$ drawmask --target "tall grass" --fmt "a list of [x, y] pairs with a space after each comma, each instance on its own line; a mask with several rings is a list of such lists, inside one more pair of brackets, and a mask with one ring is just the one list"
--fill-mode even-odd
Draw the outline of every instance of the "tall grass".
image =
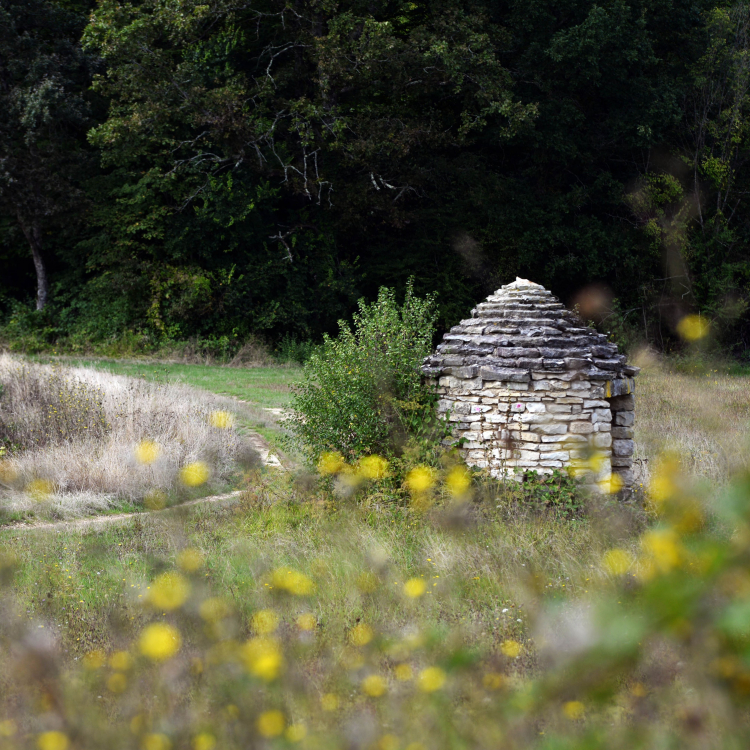
[[[139, 502], [151, 492], [170, 492], [179, 486], [178, 478], [181, 467], [200, 461], [209, 467], [213, 487], [227, 481], [236, 469], [236, 460], [242, 452], [242, 443], [234, 429], [213, 427], [210, 416], [220, 407], [216, 398], [179, 385], [151, 383], [94, 370], [28, 364], [6, 355], [0, 357], [0, 382], [3, 388], [0, 404], [0, 432], [9, 455], [3, 460], [0, 481], [0, 503], [6, 512], [45, 511], [60, 517], [74, 516], [109, 507], [121, 501]], [[136, 448], [145, 441], [156, 446], [145, 462], [136, 459]]]

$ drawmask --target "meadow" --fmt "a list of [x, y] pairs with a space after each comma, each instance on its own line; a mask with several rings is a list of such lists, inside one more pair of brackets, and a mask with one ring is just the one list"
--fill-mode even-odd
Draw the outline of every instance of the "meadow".
[[[715, 372], [690, 375], [653, 366], [639, 375], [637, 437], [641, 489], [632, 503], [585, 500], [574, 514], [528, 504], [516, 485], [508, 487], [476, 477], [457, 487], [455, 466], [447, 465], [426, 489], [397, 493], [371, 476], [352, 489], [338, 476], [299, 467], [289, 472], [248, 465], [233, 477], [242, 494], [222, 502], [169, 508], [95, 526], [61, 523], [51, 530], [15, 523], [0, 530], [0, 575], [4, 584], [0, 615], [0, 746], [63, 750], [71, 747], [211, 750], [215, 747], [410, 748], [745, 747], [748, 737], [750, 570], [750, 489], [747, 478], [748, 379]], [[137, 376], [142, 387], [213, 389], [248, 401], [254, 410], [282, 407], [295, 371], [108, 362], [96, 366]], [[203, 423], [217, 406], [205, 395]]]

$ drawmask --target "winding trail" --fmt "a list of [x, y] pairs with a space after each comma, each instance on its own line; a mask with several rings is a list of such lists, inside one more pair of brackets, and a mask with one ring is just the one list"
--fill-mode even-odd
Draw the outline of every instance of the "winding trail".
[[[202, 504], [217, 503], [237, 497], [243, 493], [240, 489], [229, 493], [204, 497], [159, 510], [145, 511], [86, 517], [75, 519], [50, 522], [8, 524], [7, 526], [0, 526], [0, 533], [9, 531], [13, 532], [43, 530], [63, 530], [92, 528], [115, 523], [126, 522], [135, 518], [177, 511], [181, 509]], [[284, 466], [273, 452], [265, 439], [257, 433], [251, 433], [246, 438], [248, 443], [258, 452], [262, 465], [283, 470]]]

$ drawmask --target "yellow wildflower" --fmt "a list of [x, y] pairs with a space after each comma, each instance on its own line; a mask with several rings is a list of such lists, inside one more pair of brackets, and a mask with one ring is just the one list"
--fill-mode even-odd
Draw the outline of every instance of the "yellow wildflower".
[[283, 657], [277, 641], [273, 638], [266, 636], [261, 636], [248, 640], [241, 649], [241, 657], [248, 671], [263, 680], [269, 682], [277, 678], [283, 665]]
[[370, 626], [364, 623], [359, 623], [350, 631], [349, 638], [352, 643], [356, 646], [363, 646], [369, 643], [374, 638], [374, 632]]
[[296, 623], [299, 629], [305, 631], [310, 631], [315, 629], [317, 623], [316, 619], [314, 615], [310, 613], [305, 613], [300, 615], [296, 619]]
[[370, 455], [360, 459], [357, 470], [359, 475], [365, 479], [376, 480], [380, 480], [387, 476], [388, 470], [388, 461], [380, 456], [374, 455]]
[[325, 475], [334, 475], [342, 471], [346, 463], [341, 453], [336, 451], [332, 452], [325, 452], [320, 456], [317, 467], [320, 474]]
[[446, 674], [440, 667], [430, 667], [421, 671], [418, 676], [418, 687], [424, 692], [435, 692], [443, 687], [447, 678]]
[[204, 558], [202, 554], [199, 550], [192, 548], [186, 548], [180, 552], [177, 558], [178, 566], [183, 570], [190, 573], [195, 572], [201, 568], [204, 562]]
[[313, 593], [315, 587], [313, 581], [302, 573], [292, 569], [283, 567], [275, 570], [272, 575], [272, 583], [275, 588], [287, 591], [289, 593], [298, 596], [305, 596]]
[[687, 341], [692, 342], [702, 339], [708, 335], [710, 328], [710, 322], [705, 318], [699, 315], [687, 315], [681, 319], [677, 325], [677, 332], [680, 337]]
[[226, 411], [213, 411], [210, 415], [209, 419], [211, 426], [221, 429], [230, 429], [233, 425], [233, 418], [232, 414]]
[[115, 670], [122, 671], [126, 671], [130, 669], [132, 665], [132, 659], [130, 655], [127, 651], [117, 651], [110, 658], [110, 666]]
[[285, 719], [283, 713], [278, 710], [269, 710], [261, 714], [258, 718], [256, 724], [258, 731], [263, 737], [270, 738], [281, 735], [284, 730], [285, 724]]
[[156, 461], [161, 453], [161, 447], [155, 442], [151, 440], [143, 440], [134, 448], [134, 454], [137, 461], [142, 464], [147, 465]]
[[252, 620], [253, 629], [260, 635], [267, 635], [274, 632], [278, 628], [279, 619], [277, 614], [273, 610], [265, 609], [257, 612], [253, 615]]
[[451, 470], [446, 478], [445, 483], [450, 493], [455, 497], [462, 497], [467, 493], [471, 485], [471, 476], [466, 467], [458, 465]]
[[569, 719], [574, 720], [578, 720], [582, 719], [585, 713], [585, 707], [583, 703], [579, 701], [569, 701], [564, 704], [562, 709], [565, 716]]
[[420, 465], [411, 470], [408, 474], [406, 480], [406, 484], [409, 491], [413, 494], [421, 494], [426, 492], [435, 484], [435, 473], [433, 469], [424, 465]]
[[381, 675], [374, 674], [365, 678], [362, 682], [362, 689], [364, 693], [371, 697], [380, 697], [386, 693], [387, 689], [387, 685], [386, 681]]
[[510, 658], [517, 658], [522, 652], [523, 648], [521, 644], [514, 640], [505, 640], [501, 645], [500, 649], [502, 653], [506, 656]]
[[321, 706], [324, 711], [331, 712], [336, 710], [339, 706], [339, 698], [335, 694], [331, 693], [327, 693], [321, 696]]
[[411, 578], [404, 585], [404, 594], [410, 598], [417, 598], [423, 595], [426, 589], [426, 584], [423, 578]]
[[296, 743], [301, 741], [307, 736], [307, 730], [304, 724], [293, 724], [288, 727], [285, 732], [285, 737], [289, 742]]
[[397, 665], [394, 669], [394, 674], [397, 680], [403, 682], [411, 680], [413, 676], [413, 671], [410, 665], [405, 663]]
[[210, 470], [206, 463], [201, 461], [197, 461], [184, 466], [180, 471], [180, 480], [187, 486], [198, 486], [205, 483], [208, 479], [210, 475]]
[[166, 572], [157, 577], [152, 584], [151, 588], [148, 595], [148, 601], [157, 609], [170, 611], [181, 607], [187, 600], [190, 594], [191, 587], [189, 581], [177, 572]]
[[95, 649], [85, 654], [83, 658], [83, 664], [85, 668], [93, 670], [101, 668], [105, 663], [106, 658], [104, 652], [98, 649]]
[[603, 564], [605, 568], [610, 574], [619, 576], [623, 575], [629, 570], [633, 563], [633, 558], [631, 554], [625, 550], [621, 549], [611, 549], [605, 553], [603, 560]]
[[166, 735], [159, 733], [153, 733], [151, 734], [146, 734], [141, 741], [142, 750], [170, 750], [172, 743]]
[[11, 737], [15, 735], [17, 731], [17, 726], [15, 722], [11, 719], [8, 719], [0, 721], [0, 737]]
[[482, 683], [484, 687], [490, 690], [499, 690], [505, 685], [505, 677], [501, 674], [492, 672], [494, 673], [486, 673], [483, 677]]
[[139, 640], [139, 649], [143, 655], [157, 662], [165, 661], [171, 658], [180, 650], [182, 643], [180, 633], [175, 627], [165, 623], [154, 623], [144, 629]]
[[207, 732], [202, 732], [194, 737], [192, 744], [194, 750], [213, 750], [217, 744], [216, 739], [213, 735]]
[[37, 747], [41, 750], [66, 750], [69, 746], [69, 739], [65, 733], [58, 731], [49, 731], [40, 734], [37, 738]]

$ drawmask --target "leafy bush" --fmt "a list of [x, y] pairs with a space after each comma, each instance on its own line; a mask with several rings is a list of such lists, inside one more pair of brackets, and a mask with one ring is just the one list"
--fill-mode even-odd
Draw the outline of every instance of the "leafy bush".
[[293, 393], [292, 416], [285, 422], [294, 439], [311, 459], [316, 459], [325, 451], [338, 451], [349, 460], [370, 453], [392, 455], [399, 452], [408, 439], [431, 415], [433, 400], [429, 389], [423, 384], [419, 366], [431, 349], [436, 317], [434, 298], [418, 299], [409, 283], [403, 305], [398, 305], [393, 289], [381, 288], [376, 302], [369, 304], [360, 299], [353, 328], [341, 320], [338, 338], [325, 337], [321, 350], [311, 356], [305, 365], [301, 382]]

